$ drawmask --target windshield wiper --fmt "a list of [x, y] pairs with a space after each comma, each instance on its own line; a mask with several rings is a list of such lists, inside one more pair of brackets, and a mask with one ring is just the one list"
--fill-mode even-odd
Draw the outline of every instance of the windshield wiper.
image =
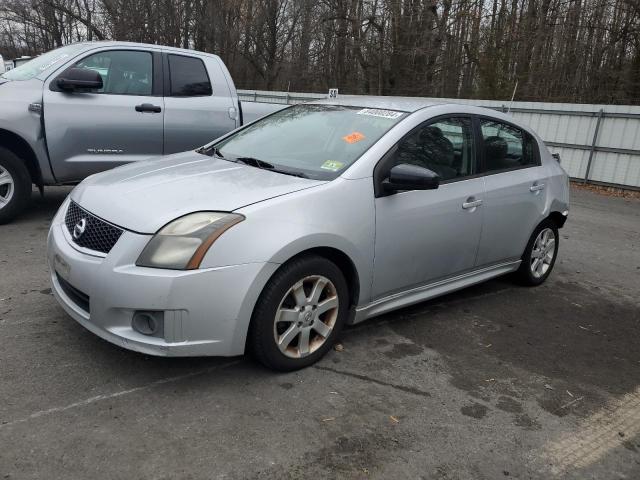
[[263, 160], [258, 159], [254, 157], [238, 157], [231, 160], [234, 161], [258, 168], [268, 170], [274, 172], [302, 178], [309, 178], [307, 175], [301, 172], [288, 170], [279, 168], [272, 164]]
[[295, 171], [284, 170], [282, 169], [281, 169], [274, 168], [269, 170], [274, 172], [288, 175], [301, 178], [310, 178], [309, 176], [304, 173]]
[[239, 163], [243, 163], [243, 164], [263, 169], [267, 169], [271, 170], [276, 169], [274, 165], [268, 162], [252, 157], [237, 157], [233, 159]]

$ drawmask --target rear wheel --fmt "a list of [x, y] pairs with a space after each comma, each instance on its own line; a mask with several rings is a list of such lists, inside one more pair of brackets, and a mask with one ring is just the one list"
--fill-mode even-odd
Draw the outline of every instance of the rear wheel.
[[288, 371], [304, 368], [316, 362], [329, 350], [342, 329], [349, 309], [348, 288], [343, 275], [339, 268], [327, 259], [315, 255], [297, 259], [283, 266], [274, 276], [266, 286], [255, 308], [249, 334], [250, 347], [257, 359], [266, 366], [275, 370]]
[[6, 223], [12, 220], [22, 212], [28, 203], [31, 193], [31, 180], [29, 172], [23, 162], [12, 152], [4, 148], [0, 147], [0, 224]]
[[518, 276], [523, 284], [533, 286], [539, 285], [547, 279], [552, 270], [556, 260], [559, 243], [559, 237], [557, 225], [552, 220], [545, 220], [536, 228], [531, 237], [522, 258], [522, 262], [518, 271]]

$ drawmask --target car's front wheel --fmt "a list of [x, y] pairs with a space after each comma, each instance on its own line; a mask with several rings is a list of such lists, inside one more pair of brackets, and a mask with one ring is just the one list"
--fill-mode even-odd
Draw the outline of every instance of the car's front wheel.
[[551, 272], [555, 263], [558, 251], [559, 241], [558, 227], [552, 220], [545, 220], [536, 228], [531, 237], [522, 258], [522, 262], [518, 271], [518, 276], [523, 284], [533, 286], [539, 285], [547, 279]]
[[277, 370], [288, 371], [304, 368], [318, 361], [332, 346], [344, 325], [349, 309], [349, 290], [343, 274], [335, 264], [325, 258], [317, 256], [304, 256], [283, 265], [269, 282], [262, 293], [253, 313], [249, 335], [249, 345], [256, 358], [267, 367]]

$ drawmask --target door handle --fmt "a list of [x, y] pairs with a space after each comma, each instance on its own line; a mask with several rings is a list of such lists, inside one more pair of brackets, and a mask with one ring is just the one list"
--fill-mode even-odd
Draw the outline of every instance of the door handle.
[[482, 199], [474, 200], [473, 197], [470, 197], [467, 201], [462, 204], [462, 208], [466, 210], [468, 209], [472, 209], [481, 205], [482, 205], [483, 201]]
[[539, 184], [535, 183], [529, 188], [530, 192], [535, 192], [543, 190], [545, 188], [545, 184], [543, 183]]
[[157, 106], [149, 103], [145, 103], [140, 105], [135, 106], [135, 110], [142, 113], [146, 112], [155, 113], [160, 113], [162, 110], [160, 106]]

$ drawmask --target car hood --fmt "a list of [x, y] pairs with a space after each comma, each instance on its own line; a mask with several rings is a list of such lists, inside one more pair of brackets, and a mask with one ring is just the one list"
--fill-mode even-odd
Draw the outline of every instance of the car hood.
[[185, 152], [157, 159], [134, 163], [89, 177], [74, 189], [71, 195], [72, 200], [91, 213], [125, 229], [141, 233], [153, 234], [169, 222], [183, 215], [198, 211], [231, 211], [275, 197], [320, 185], [326, 182], [301, 178], [260, 169], [207, 156], [194, 152]]

